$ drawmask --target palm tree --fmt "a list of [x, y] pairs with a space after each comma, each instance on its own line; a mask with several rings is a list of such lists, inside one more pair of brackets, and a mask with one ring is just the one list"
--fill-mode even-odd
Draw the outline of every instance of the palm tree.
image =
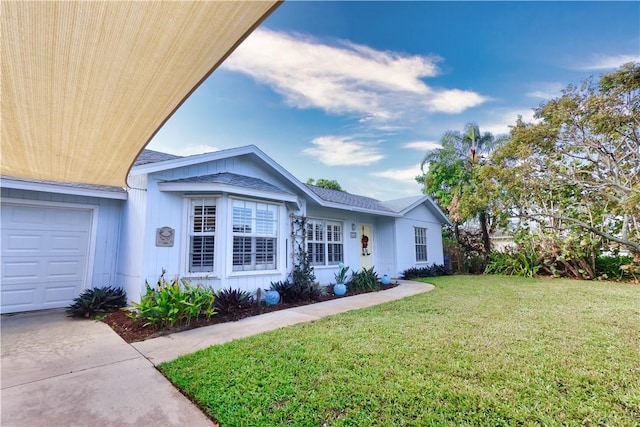
[[[473, 195], [480, 184], [475, 170], [496, 147], [496, 140], [490, 132], [481, 133], [477, 124], [471, 123], [466, 126], [465, 132], [453, 131], [446, 132], [441, 139], [442, 148], [430, 151], [426, 153], [421, 163], [422, 177], [417, 178], [424, 186], [423, 191], [428, 194], [447, 212], [454, 223], [454, 232], [459, 238], [459, 224], [471, 219], [477, 219], [481, 229], [485, 253], [489, 253], [490, 245], [487, 206], [474, 205], [475, 201], [470, 201], [469, 196]], [[428, 171], [424, 170], [428, 164]]]

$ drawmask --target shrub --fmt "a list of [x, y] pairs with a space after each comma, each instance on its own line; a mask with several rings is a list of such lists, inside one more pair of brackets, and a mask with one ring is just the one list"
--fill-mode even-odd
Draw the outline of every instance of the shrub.
[[525, 277], [533, 277], [537, 275], [541, 269], [545, 266], [553, 271], [554, 267], [553, 263], [549, 262], [545, 264], [545, 261], [534, 251], [521, 250], [516, 252], [502, 252], [494, 251], [490, 252], [487, 258], [487, 264], [484, 273], [489, 274], [515, 275]]
[[282, 303], [294, 303], [308, 301], [314, 301], [320, 299], [324, 294], [325, 288], [313, 282], [292, 283], [287, 280], [283, 281], [275, 282], [271, 282], [271, 290], [276, 290], [280, 295]]
[[596, 273], [600, 279], [604, 279], [625, 280], [633, 278], [632, 271], [628, 266], [632, 266], [633, 260], [631, 256], [598, 256], [595, 261], [595, 265]]
[[214, 306], [215, 311], [220, 314], [232, 316], [238, 311], [251, 307], [254, 302], [254, 298], [251, 293], [237, 289], [233, 289], [230, 287], [227, 289], [223, 289], [217, 292], [216, 291]]
[[74, 299], [74, 303], [66, 309], [66, 313], [71, 317], [83, 317], [88, 318], [100, 313], [104, 313], [108, 311], [115, 310], [126, 306], [126, 293], [122, 288], [103, 287], [99, 288], [86, 289], [80, 296]]
[[144, 326], [152, 325], [157, 327], [174, 326], [180, 323], [189, 323], [191, 319], [201, 316], [209, 317], [215, 313], [214, 307], [215, 293], [210, 287], [194, 286], [190, 285], [187, 281], [176, 278], [171, 282], [165, 280], [163, 271], [154, 289], [146, 282], [146, 294], [142, 296], [140, 303], [132, 303], [136, 311], [130, 315], [145, 322]]
[[364, 268], [361, 271], [357, 271], [353, 273], [347, 285], [348, 289], [353, 292], [358, 292], [380, 290], [380, 281], [378, 276], [373, 267], [368, 269]]
[[419, 278], [428, 277], [434, 277], [448, 275], [452, 273], [443, 265], [439, 265], [433, 264], [433, 265], [422, 267], [412, 267], [401, 272], [400, 277], [401, 279], [408, 280]]

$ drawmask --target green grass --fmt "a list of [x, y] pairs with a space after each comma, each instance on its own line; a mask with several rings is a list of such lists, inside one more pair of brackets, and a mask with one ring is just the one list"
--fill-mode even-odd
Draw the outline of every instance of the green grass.
[[159, 366], [162, 372], [186, 394], [192, 397], [223, 426], [262, 426], [285, 425], [313, 426], [468, 425], [581, 425], [640, 426], [640, 287], [628, 284], [488, 276], [451, 276], [428, 279], [438, 287], [432, 292], [362, 310], [355, 311], [213, 347]]

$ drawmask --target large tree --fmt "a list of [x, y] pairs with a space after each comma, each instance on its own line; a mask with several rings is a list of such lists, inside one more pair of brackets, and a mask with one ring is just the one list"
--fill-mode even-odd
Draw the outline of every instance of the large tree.
[[424, 185], [423, 192], [431, 196], [441, 208], [447, 212], [449, 217], [453, 221], [456, 238], [460, 241], [459, 225], [467, 221], [477, 221], [481, 229], [484, 252], [488, 253], [490, 249], [490, 211], [491, 200], [485, 184], [481, 180], [479, 173], [479, 168], [495, 146], [496, 140], [490, 132], [481, 133], [477, 125], [472, 123], [467, 126], [464, 132], [456, 131], [447, 131], [441, 139], [442, 148], [432, 150], [426, 153], [421, 164], [423, 175], [418, 177], [417, 181]]
[[344, 191], [340, 184], [335, 180], [324, 179], [322, 178], [315, 180], [312, 178], [307, 179], [307, 184], [313, 185], [324, 188], [329, 189], [340, 191]]
[[587, 246], [595, 240], [597, 249], [621, 247], [640, 255], [640, 63], [630, 63], [615, 71], [601, 77], [598, 82], [586, 81], [579, 87], [569, 86], [558, 98], [542, 104], [536, 111], [534, 122], [526, 123], [520, 119], [512, 129], [510, 140], [496, 151], [480, 173], [485, 178], [497, 179], [502, 187], [505, 201], [513, 215], [528, 221], [535, 221], [536, 230], [554, 238], [575, 239], [579, 246]]

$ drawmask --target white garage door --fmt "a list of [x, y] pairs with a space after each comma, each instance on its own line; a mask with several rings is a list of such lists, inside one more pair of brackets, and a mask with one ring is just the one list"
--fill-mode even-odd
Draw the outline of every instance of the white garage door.
[[93, 211], [89, 209], [74, 209], [41, 205], [3, 204], [1, 208], [1, 231], [2, 261], [1, 284], [1, 312], [5, 313], [63, 307], [68, 306], [79, 293], [86, 288], [90, 249]]

